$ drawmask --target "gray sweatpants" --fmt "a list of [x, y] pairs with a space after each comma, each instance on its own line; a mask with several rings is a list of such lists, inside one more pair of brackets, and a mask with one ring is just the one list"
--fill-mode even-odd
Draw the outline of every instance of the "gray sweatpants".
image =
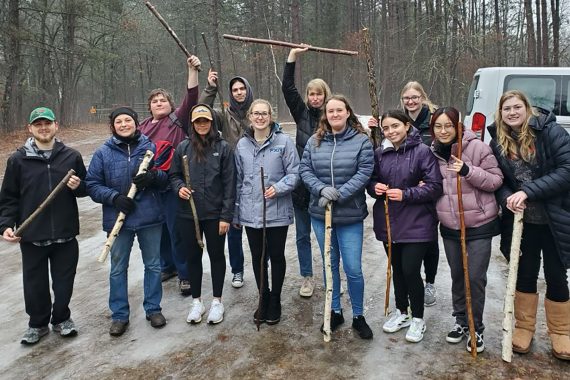
[[[489, 265], [491, 253], [491, 244], [492, 238], [467, 241], [468, 266], [470, 282], [472, 311], [473, 315], [475, 328], [477, 332], [482, 333], [484, 329], [483, 318], [483, 314], [485, 302], [485, 290], [487, 282], [487, 270]], [[452, 291], [453, 315], [456, 319], [456, 323], [462, 326], [468, 326], [466, 305], [464, 277], [460, 242], [455, 240], [443, 239], [445, 251], [451, 274], [452, 280]]]

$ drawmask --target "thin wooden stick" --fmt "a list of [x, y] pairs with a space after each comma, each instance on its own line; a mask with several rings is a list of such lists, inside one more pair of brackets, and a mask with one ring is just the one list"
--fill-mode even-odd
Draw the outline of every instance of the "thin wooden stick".
[[[457, 186], [458, 206], [460, 221], [460, 238], [464, 277], [466, 306], [468, 318], [468, 322], [470, 337], [471, 356], [475, 358], [477, 357], [475, 329], [472, 308], [470, 282], [468, 264], [468, 256], [466, 248], [466, 230], [464, 212], [462, 197], [461, 176], [457, 172]], [[462, 150], [463, 124], [459, 121], [458, 125], [457, 138], [457, 158], [461, 161]]]
[[[113, 245], [115, 240], [118, 235], [126, 217], [126, 213], [120, 212], [119, 213], [114, 226], [108, 237], [101, 253], [98, 258], [98, 262], [103, 263], [106, 259]], [[141, 163], [138, 170], [137, 175], [142, 174], [147, 172], [148, 166], [150, 162], [154, 155], [153, 151], [147, 150]], [[127, 197], [133, 199], [136, 194], [137, 190], [137, 186], [133, 183], [130, 188]]]
[[189, 201], [191, 208], [194, 220], [195, 232], [196, 239], [200, 248], [204, 248], [204, 244], [202, 238], [199, 225], [199, 221], [197, 212], [195, 204], [192, 193], [192, 188], [190, 178], [190, 173], [188, 160], [188, 156], [184, 154], [183, 158], [184, 174], [186, 183], [186, 187], [190, 190], [190, 196]]
[[[231, 40], [235, 40], [244, 42], [248, 42], [262, 44], [267, 44], [277, 46], [281, 46], [295, 48], [303, 48], [308, 47], [303, 45], [294, 43], [269, 39], [264, 39], [241, 36], [227, 34], [223, 34], [223, 38]], [[352, 51], [336, 49], [316, 47], [314, 46], [309, 46], [308, 50], [325, 53], [338, 54], [354, 56], [354, 55], [358, 55], [358, 51]]]
[[66, 186], [71, 176], [75, 174], [75, 170], [70, 169], [64, 177], [45, 199], [29, 217], [18, 227], [14, 233], [14, 236], [20, 237], [22, 233], [37, 216], [48, 206], [62, 189]]
[[266, 245], [266, 213], [267, 203], [264, 195], [265, 189], [264, 168], [262, 167], [260, 168], [261, 178], [261, 192], [263, 200], [262, 229], [262, 248], [259, 277], [260, 281], [259, 291], [258, 310], [258, 316], [256, 322], [257, 329], [259, 332], [261, 321], [260, 322], [261, 315], [261, 311], [263, 307], [263, 296], [265, 277], [265, 267]]
[[325, 300], [323, 326], [323, 331], [324, 333], [323, 338], [325, 342], [330, 342], [331, 338], [331, 322], [332, 300], [333, 285], [332, 282], [331, 245], [332, 223], [332, 205], [330, 201], [325, 208], [325, 225], [324, 248], [324, 262], [326, 283], [325, 296]]
[[[370, 35], [368, 27], [362, 30], [363, 48], [366, 57], [368, 77], [368, 83], [369, 95], [371, 103], [372, 115], [376, 120], [379, 120], [379, 115], [377, 91], [374, 64], [374, 58], [372, 53]], [[381, 145], [381, 135], [379, 127], [371, 127], [370, 135], [374, 149]]]
[[[156, 9], [148, 0], [144, 3], [151, 12], [159, 21], [169, 33], [186, 56], [188, 59], [192, 55], [185, 46], [174, 31]], [[196, 67], [197, 70], [201, 72], [200, 67]]]
[[385, 195], [384, 206], [385, 214], [385, 218], [387, 237], [388, 257], [386, 275], [386, 284], [385, 301], [384, 310], [385, 316], [388, 316], [390, 293], [390, 291], [392, 276], [391, 260], [392, 256], [392, 245], [391, 228], [389, 210], [389, 200], [387, 195]]
[[523, 218], [524, 212], [519, 212], [514, 214], [513, 232], [511, 244], [509, 264], [509, 270], [504, 301], [504, 317], [502, 325], [503, 329], [502, 352], [502, 360], [510, 363], [512, 359], [512, 340], [513, 328], [514, 302], [520, 251], [520, 246], [522, 238], [523, 226]]

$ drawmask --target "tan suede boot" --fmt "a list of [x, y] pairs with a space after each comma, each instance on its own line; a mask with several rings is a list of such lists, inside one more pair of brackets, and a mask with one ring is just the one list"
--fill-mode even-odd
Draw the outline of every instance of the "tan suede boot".
[[536, 317], [538, 301], [538, 294], [534, 293], [524, 293], [516, 291], [515, 294], [515, 301], [514, 305], [516, 321], [512, 339], [512, 348], [514, 352], [521, 353], [527, 353], [530, 351], [530, 347], [535, 330]]
[[545, 306], [548, 331], [552, 344], [552, 354], [559, 359], [566, 360], [570, 360], [570, 301], [562, 302], [555, 302], [545, 298]]

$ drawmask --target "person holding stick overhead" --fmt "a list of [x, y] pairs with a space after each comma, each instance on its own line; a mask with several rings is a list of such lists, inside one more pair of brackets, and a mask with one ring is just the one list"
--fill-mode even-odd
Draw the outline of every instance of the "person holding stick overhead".
[[[119, 212], [126, 214], [126, 219], [110, 251], [111, 259], [109, 304], [112, 314], [112, 321], [109, 332], [113, 336], [120, 336], [126, 331], [130, 315], [127, 274], [130, 255], [135, 235], [138, 241], [144, 265], [144, 298], [143, 307], [152, 327], [159, 328], [166, 324], [166, 320], [162, 313], [160, 304], [162, 296], [160, 265], [160, 247], [162, 226], [164, 221], [162, 206], [159, 199], [159, 192], [167, 188], [168, 180], [167, 173], [154, 167], [144, 173], [136, 174], [147, 149], [155, 153], [156, 147], [138, 128], [138, 116], [130, 107], [119, 107], [112, 111], [109, 118], [112, 135], [94, 154], [89, 167], [86, 179], [88, 193], [94, 202], [101, 203], [103, 211], [103, 230], [108, 233], [112, 230]], [[138, 190], [134, 199], [127, 197], [131, 182], [135, 184]], [[156, 162], [155, 166], [159, 166], [161, 162]]]
[[496, 193], [497, 199], [502, 209], [501, 228], [501, 252], [509, 252], [513, 226], [513, 213], [524, 210], [523, 230], [514, 304], [515, 324], [512, 340], [513, 351], [520, 353], [529, 353], [534, 334], [538, 301], [537, 282], [542, 254], [546, 293], [544, 302], [548, 331], [552, 344], [552, 354], [559, 359], [570, 360], [570, 307], [567, 271], [570, 267], [570, 135], [558, 125], [552, 112], [539, 109], [533, 110], [527, 96], [519, 91], [507, 91], [501, 96], [495, 116], [494, 124], [488, 128], [492, 138], [490, 145], [504, 175], [504, 183]]
[[[405, 340], [416, 343], [422, 341], [426, 326], [423, 316], [424, 312], [424, 287], [420, 272], [423, 257], [437, 238], [437, 219], [435, 203], [442, 193], [442, 178], [435, 158], [428, 147], [422, 143], [419, 131], [412, 126], [412, 121], [403, 111], [393, 110], [384, 113], [381, 117], [381, 127], [385, 139], [375, 153], [374, 172], [367, 189], [369, 194], [377, 199], [373, 207], [374, 229], [377, 239], [383, 242], [387, 253], [387, 229], [384, 206], [385, 197], [388, 197], [392, 247], [392, 258], [393, 278], [396, 307], [382, 327], [385, 332], [392, 333], [409, 326]], [[407, 307], [411, 305], [411, 316]]]
[[[234, 224], [245, 227], [252, 256], [252, 264], [257, 285], [261, 298], [261, 307], [254, 312], [254, 320], [257, 324], [265, 322], [270, 325], [277, 324], [281, 318], [281, 292], [286, 272], [285, 247], [288, 228], [294, 221], [291, 193], [298, 183], [299, 159], [293, 143], [273, 119], [273, 110], [268, 100], [256, 99], [252, 103], [247, 114], [252, 126], [239, 141], [235, 149], [235, 158], [237, 178]], [[268, 260], [271, 264], [271, 290], [268, 279]], [[265, 188], [262, 192], [261, 175], [263, 169], [264, 175], [263, 181]], [[261, 262], [264, 244], [267, 257]]]
[[[20, 342], [25, 345], [33, 345], [49, 332], [48, 326], [51, 321], [53, 331], [64, 337], [71, 337], [78, 334], [69, 307], [72, 294], [79, 253], [76, 237], [79, 233], [79, 218], [76, 198], [87, 196], [84, 179], [86, 170], [80, 153], [64, 144], [56, 138], [58, 127], [54, 112], [46, 107], [38, 107], [31, 112], [27, 127], [31, 137], [9, 157], [0, 193], [0, 231], [5, 241], [13, 243], [19, 242], [22, 255], [23, 282], [25, 309], [29, 316], [28, 327]], [[51, 202], [45, 203], [42, 211], [22, 230], [14, 228], [21, 226], [43, 201], [53, 196]], [[64, 180], [71, 168], [75, 172], [56, 195], [54, 190], [60, 181]], [[52, 304], [48, 267], [51, 274], [54, 296]]]
[[[308, 47], [291, 49], [286, 62], [283, 76], [282, 87], [284, 98], [297, 127], [296, 134], [296, 146], [299, 156], [301, 157], [307, 142], [317, 129], [324, 103], [331, 94], [330, 88], [325, 81], [319, 78], [313, 79], [307, 83], [304, 100], [295, 86], [294, 78], [297, 56], [307, 51]], [[299, 293], [303, 297], [311, 297], [314, 289], [311, 243], [310, 235], [311, 231], [311, 219], [308, 211], [309, 205], [310, 193], [301, 181], [292, 194], [295, 216], [297, 253], [299, 262], [300, 273], [303, 278]]]
[[460, 113], [454, 107], [441, 107], [434, 112], [429, 128], [434, 137], [431, 149], [437, 159], [443, 180], [443, 195], [437, 202], [436, 207], [440, 223], [440, 229], [452, 279], [452, 299], [455, 324], [452, 330], [447, 334], [446, 341], [454, 344], [462, 341], [464, 337], [468, 336], [467, 349], [471, 353], [466, 306], [466, 301], [459, 226], [458, 201], [456, 182], [458, 176], [462, 177], [462, 193], [466, 234], [466, 242], [472, 303], [472, 309], [475, 328], [477, 353], [485, 349], [483, 337], [483, 313], [485, 302], [485, 291], [487, 280], [487, 270], [490, 262], [492, 237], [500, 233], [497, 204], [494, 193], [502, 184], [503, 175], [489, 146], [481, 141], [471, 130], [463, 130], [462, 158], [458, 160], [458, 127], [460, 120]]
[[[175, 147], [188, 136], [188, 130], [190, 109], [197, 103], [198, 95], [198, 72], [201, 62], [196, 56], [191, 55], [186, 61], [188, 69], [187, 89], [186, 94], [180, 106], [176, 108], [171, 94], [162, 88], [158, 88], [151, 91], [148, 97], [147, 106], [151, 116], [142, 121], [139, 127], [140, 131], [159, 147], [166, 146], [166, 148]], [[165, 281], [177, 275], [179, 280], [179, 289], [182, 295], [186, 296], [190, 295], [190, 284], [187, 264], [184, 254], [177, 254], [174, 239], [174, 225], [177, 213], [178, 197], [174, 192], [167, 189], [159, 194], [165, 211], [165, 221], [161, 235], [161, 280]], [[164, 168], [168, 171], [169, 161]]]
[[[229, 107], [225, 108], [225, 105], [221, 104], [222, 110], [220, 111], [214, 110], [216, 117], [222, 120], [220, 131], [223, 137], [234, 150], [238, 142], [250, 129], [251, 122], [248, 118], [247, 113], [250, 108], [253, 101], [253, 91], [248, 81], [244, 77], [236, 76], [229, 81]], [[242, 245], [242, 229], [231, 224], [228, 234], [228, 243], [229, 259], [232, 270], [232, 281], [231, 283], [234, 288], [241, 288], [244, 284], [244, 257]], [[207, 87], [202, 92], [198, 102], [213, 107], [218, 89], [218, 72], [209, 70]]]
[[344, 321], [340, 298], [340, 277], [339, 266], [341, 257], [347, 278], [348, 290], [352, 306], [353, 321], [352, 325], [361, 339], [373, 339], [373, 334], [363, 315], [364, 279], [362, 272], [363, 221], [368, 214], [364, 190], [373, 170], [373, 149], [368, 137], [353, 111], [346, 97], [342, 95], [331, 95], [324, 104], [324, 113], [321, 117], [317, 131], [308, 141], [305, 147], [300, 168], [301, 179], [311, 194], [309, 208], [313, 230], [317, 238], [322, 254], [324, 254], [325, 218], [325, 206], [332, 202], [332, 230], [330, 254], [333, 283], [332, 306], [330, 324], [331, 331], [336, 330]]
[[[201, 297], [201, 286], [203, 273], [202, 264], [202, 250], [195, 235], [188, 232], [196, 230], [194, 224], [198, 222], [200, 233], [205, 235], [211, 267], [213, 298], [207, 320], [210, 325], [222, 322], [224, 315], [224, 307], [221, 301], [226, 265], [224, 253], [225, 237], [233, 218], [235, 199], [235, 166], [233, 153], [227, 142], [221, 138], [218, 132], [219, 119], [215, 119], [210, 106], [199, 104], [191, 109], [191, 129], [190, 136], [179, 144], [176, 149], [169, 175], [172, 190], [176, 192], [179, 198], [178, 213], [175, 225], [175, 238], [178, 252], [186, 254], [189, 269], [193, 302], [186, 321], [192, 324], [200, 323], [205, 309]], [[189, 201], [191, 196], [195, 201], [197, 216], [193, 215]], [[185, 179], [186, 165], [192, 188], [190, 190]]]

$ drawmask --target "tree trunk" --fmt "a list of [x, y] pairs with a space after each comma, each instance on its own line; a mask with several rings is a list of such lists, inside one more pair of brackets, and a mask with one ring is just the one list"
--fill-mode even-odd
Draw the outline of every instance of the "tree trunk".
[[9, 0], [8, 4], [7, 31], [7, 48], [5, 52], [8, 65], [8, 73], [6, 79], [4, 93], [2, 101], [2, 113], [3, 131], [9, 131], [17, 129], [22, 120], [22, 99], [19, 87], [21, 60], [20, 28], [20, 23], [19, 0]]
[[548, 25], [547, 10], [547, 0], [541, 0], [541, 5], [542, 27], [542, 66], [549, 66], [549, 47], [548, 49], [549, 43]]
[[76, 101], [73, 74], [75, 67], [75, 35], [77, 24], [77, 8], [74, 0], [65, 0], [62, 14], [63, 24], [62, 23], [63, 32], [64, 55], [63, 62], [63, 74], [61, 84], [60, 114], [59, 116], [60, 124], [66, 126], [70, 125], [74, 122], [75, 116], [73, 110], [74, 101]]
[[496, 44], [497, 48], [496, 48], [498, 60], [498, 65], [503, 67], [504, 63], [503, 57], [505, 53], [502, 46], [502, 36], [500, 24], [499, 4], [499, 0], [494, 0], [494, 9], [495, 13], [494, 18], [494, 24], [496, 40]]
[[552, 25], [553, 47], [552, 58], [552, 62], [551, 62], [553, 66], [560, 66], [560, 49], [559, 45], [560, 37], [560, 0], [551, 0]]
[[537, 65], [541, 65], [542, 63], [542, 30], [541, 23], [540, 0], [535, 0], [536, 12], [536, 61]]
[[524, 4], [526, 23], [527, 45], [527, 61], [529, 66], [537, 66], [536, 55], [536, 40], [534, 26], [532, 10], [532, 4], [531, 0], [524, 0]]
[[221, 87], [219, 88], [224, 88], [224, 82], [222, 77], [222, 73], [221, 48], [219, 33], [219, 17], [221, 9], [221, 5], [220, 0], [214, 0], [212, 3], [213, 19], [212, 21], [214, 30], [213, 34], [214, 40], [214, 49], [216, 68], [218, 72], [218, 83]]

